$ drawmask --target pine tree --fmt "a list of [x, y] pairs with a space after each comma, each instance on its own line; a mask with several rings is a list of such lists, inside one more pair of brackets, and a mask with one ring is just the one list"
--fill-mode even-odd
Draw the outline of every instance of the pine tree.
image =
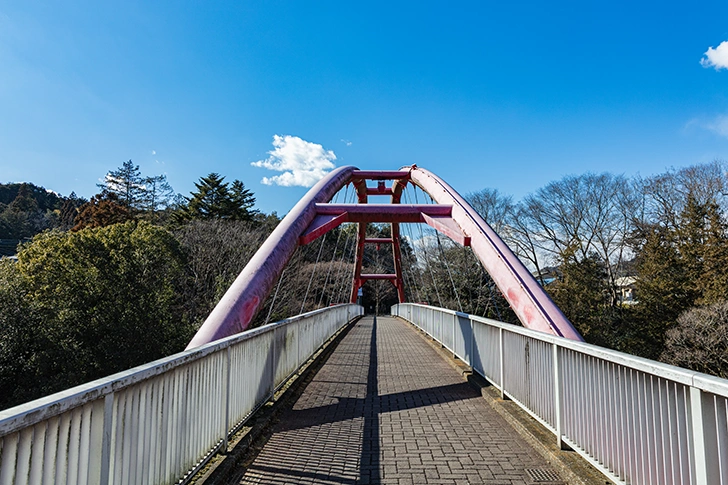
[[709, 203], [706, 209], [706, 220], [707, 224], [703, 258], [703, 274], [700, 279], [702, 295], [698, 303], [703, 304], [713, 304], [728, 300], [728, 226], [724, 220], [722, 212], [717, 204]]
[[238, 220], [251, 221], [258, 211], [253, 209], [256, 200], [252, 192], [248, 189], [246, 189], [244, 183], [239, 180], [236, 180], [232, 183], [230, 191], [231, 213], [231, 218]]
[[97, 185], [102, 189], [102, 195], [113, 194], [118, 198], [118, 202], [133, 213], [143, 210], [145, 198], [147, 197], [145, 186], [145, 180], [142, 176], [138, 165], [134, 165], [131, 160], [127, 160], [119, 169], [107, 173], [103, 183]]
[[231, 187], [218, 173], [211, 173], [205, 177], [201, 177], [200, 181], [195, 183], [197, 190], [191, 193], [187, 205], [179, 214], [179, 218], [186, 220], [207, 220], [211, 219], [230, 220], [239, 220], [250, 221], [257, 212], [251, 209], [255, 203], [255, 199], [251, 191], [247, 189], [241, 181], [235, 180]]

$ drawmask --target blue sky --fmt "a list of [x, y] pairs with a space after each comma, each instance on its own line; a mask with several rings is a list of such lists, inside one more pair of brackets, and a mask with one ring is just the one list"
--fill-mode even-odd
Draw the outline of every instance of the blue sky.
[[[275, 185], [274, 177], [282, 174], [265, 168], [288, 161], [311, 162], [321, 171], [328, 165], [353, 165], [367, 169], [390, 169], [414, 162], [440, 175], [463, 194], [490, 186], [519, 198], [562, 176], [589, 171], [650, 175], [664, 170], [728, 157], [728, 68], [728, 43], [728, 2], [484, 2], [214, 2], [45, 2], [0, 0], [0, 182], [30, 181], [66, 195], [73, 190], [89, 198], [105, 173], [131, 158], [148, 175], [165, 173], [176, 191], [188, 194], [197, 178], [213, 171], [242, 180], [256, 193], [261, 210], [285, 213], [307, 189]], [[306, 182], [312, 175], [293, 173], [287, 183]], [[271, 155], [275, 135], [281, 136], [278, 157]]]

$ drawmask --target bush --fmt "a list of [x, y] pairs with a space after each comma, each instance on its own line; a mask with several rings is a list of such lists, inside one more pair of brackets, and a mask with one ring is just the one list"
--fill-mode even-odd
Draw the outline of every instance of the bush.
[[[39, 235], [20, 249], [17, 264], [5, 263], [0, 267], [0, 329], [2, 377], [0, 399], [5, 406], [47, 394], [142, 364], [184, 349], [195, 330], [184, 316], [184, 288], [187, 284], [185, 256], [173, 235], [166, 230], [144, 222], [129, 222], [105, 227], [64, 233], [48, 232]], [[23, 373], [23, 386], [17, 385], [18, 372]]]
[[663, 362], [718, 376], [724, 378], [728, 377], [728, 302], [722, 302], [705, 307], [691, 309], [683, 313], [678, 317], [676, 326], [667, 332], [665, 349], [660, 358]]

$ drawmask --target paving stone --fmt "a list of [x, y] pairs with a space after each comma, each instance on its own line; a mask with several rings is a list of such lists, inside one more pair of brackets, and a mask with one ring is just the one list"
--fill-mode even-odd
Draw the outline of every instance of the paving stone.
[[283, 414], [267, 444], [246, 471], [240, 483], [265, 485], [317, 483], [326, 484], [454, 484], [458, 483], [533, 484], [525, 469], [549, 466], [462, 378], [410, 325], [391, 317], [366, 317], [359, 321], [342, 340], [291, 409]]

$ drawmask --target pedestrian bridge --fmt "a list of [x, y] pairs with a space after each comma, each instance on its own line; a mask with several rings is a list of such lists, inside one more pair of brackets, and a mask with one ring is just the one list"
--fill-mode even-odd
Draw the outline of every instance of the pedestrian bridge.
[[[230, 438], [329, 342], [336, 347], [291, 409], [283, 412], [266, 446], [251, 464], [233, 475], [234, 483], [563, 483], [570, 479], [557, 471], [510, 427], [419, 333], [426, 335], [539, 422], [562, 448], [569, 448], [617, 484], [728, 484], [728, 381], [586, 344], [510, 250], [454, 190], [434, 175], [415, 166], [395, 172], [363, 172], [347, 166], [335, 171], [313, 188], [279, 225], [226, 294], [184, 352], [1, 412], [0, 417], [0, 484], [164, 484], [191, 482], [217, 452], [227, 452]], [[462, 245], [470, 245], [519, 318], [523, 327], [428, 305], [405, 302], [403, 270], [399, 254], [399, 224], [424, 222]], [[310, 242], [342, 222], [359, 223], [357, 254], [349, 301], [248, 330], [248, 325], [274, 287], [295, 247]], [[359, 288], [368, 280], [389, 279], [398, 291], [400, 303], [392, 307], [390, 316], [363, 316], [363, 308], [355, 303]], [[367, 243], [393, 244], [394, 274], [363, 274], [362, 251]], [[438, 204], [400, 204], [401, 189], [410, 182], [428, 192]], [[368, 241], [364, 228], [368, 222], [391, 223], [392, 238]], [[359, 204], [330, 204], [333, 195], [348, 183], [355, 186]], [[390, 195], [392, 204], [366, 205], [368, 195]], [[377, 187], [368, 187], [366, 180], [377, 180]]]

